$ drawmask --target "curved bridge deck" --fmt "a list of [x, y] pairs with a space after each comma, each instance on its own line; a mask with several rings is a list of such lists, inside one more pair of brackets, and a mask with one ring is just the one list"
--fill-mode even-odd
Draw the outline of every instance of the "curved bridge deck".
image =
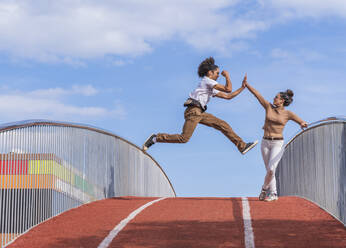
[[[153, 248], [176, 247], [246, 247], [244, 227], [242, 198], [167, 198], [147, 207], [125, 226], [106, 247], [148, 247]], [[281, 197], [277, 202], [259, 202], [256, 198], [248, 198], [250, 209], [254, 247], [346, 247], [346, 227], [333, 217], [313, 203], [298, 197]], [[7, 247], [19, 247], [98, 247], [114, 228], [132, 212], [156, 198], [120, 197], [94, 202], [66, 212], [39, 225], [20, 237]]]

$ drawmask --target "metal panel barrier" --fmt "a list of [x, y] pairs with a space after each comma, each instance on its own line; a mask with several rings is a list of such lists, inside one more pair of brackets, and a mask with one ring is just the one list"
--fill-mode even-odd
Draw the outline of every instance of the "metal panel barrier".
[[302, 197], [314, 202], [327, 211], [339, 220], [346, 226], [346, 118], [342, 117], [332, 117], [327, 119], [314, 123], [307, 129], [299, 133], [286, 144], [285, 151], [276, 171], [276, 175], [279, 195], [294, 195]]
[[139, 147], [107, 131], [86, 125], [38, 120], [33, 120], [14, 123], [0, 126], [0, 239], [0, 247], [4, 247], [25, 231], [38, 224], [65, 211], [89, 202], [117, 196], [158, 196], [175, 197], [175, 192], [167, 176], [157, 162], [150, 156], [142, 152]]

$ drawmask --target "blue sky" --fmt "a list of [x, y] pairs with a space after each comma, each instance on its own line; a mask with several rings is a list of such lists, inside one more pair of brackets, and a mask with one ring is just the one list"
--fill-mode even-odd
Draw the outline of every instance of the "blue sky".
[[[33, 0], [19, 1], [1, 0], [0, 5], [0, 105], [2, 123], [38, 118], [91, 124], [110, 131], [140, 146], [149, 134], [157, 132], [180, 133], [183, 123], [183, 102], [198, 83], [197, 66], [206, 57], [213, 56], [220, 68], [229, 70], [234, 89], [239, 88], [244, 73], [248, 72], [248, 81], [267, 99], [271, 101], [277, 92], [291, 88], [295, 94], [293, 104], [288, 107], [306, 121], [313, 122], [330, 116], [345, 115], [346, 99], [346, 46], [346, 3], [342, 0], [323, 1], [319, 0], [259, 0], [255, 1], [225, 0], [207, 1], [203, 0], [145, 1], [83, 1], [71, 0], [53, 1]], [[265, 172], [259, 146], [244, 156], [218, 131], [199, 125], [188, 144], [156, 144], [148, 151], [161, 165], [169, 177], [179, 196], [256, 196], [263, 182]], [[245, 91], [232, 101], [213, 98], [208, 106], [208, 112], [228, 122], [237, 134], [247, 141], [261, 139], [264, 111], [255, 98], [249, 92]], [[286, 141], [299, 130], [299, 126], [291, 121], [284, 130]], [[225, 82], [222, 77], [217, 81]]]

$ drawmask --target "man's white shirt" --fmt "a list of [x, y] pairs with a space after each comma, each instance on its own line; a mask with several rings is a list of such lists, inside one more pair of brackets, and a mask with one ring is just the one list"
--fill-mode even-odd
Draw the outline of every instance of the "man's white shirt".
[[198, 85], [196, 89], [189, 94], [189, 97], [196, 100], [200, 102], [203, 108], [206, 106], [210, 99], [210, 98], [215, 96], [215, 95], [221, 91], [219, 91], [213, 88], [216, 84], [218, 84], [215, 80], [208, 78], [210, 77], [204, 76]]

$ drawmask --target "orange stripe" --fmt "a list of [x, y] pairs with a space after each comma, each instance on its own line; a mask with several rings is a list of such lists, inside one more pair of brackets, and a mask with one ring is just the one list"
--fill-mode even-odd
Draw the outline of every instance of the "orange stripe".
[[0, 175], [0, 188], [5, 189], [53, 189], [53, 188], [55, 184], [55, 177], [52, 175]]

